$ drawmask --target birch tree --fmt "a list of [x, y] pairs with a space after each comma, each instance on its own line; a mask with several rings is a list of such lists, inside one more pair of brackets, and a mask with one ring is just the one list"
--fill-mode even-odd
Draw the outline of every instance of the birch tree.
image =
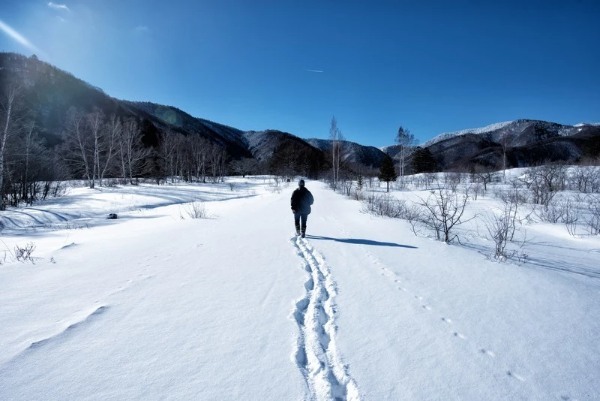
[[86, 134], [90, 136], [91, 140], [92, 164], [92, 169], [91, 173], [92, 179], [90, 188], [94, 188], [96, 180], [100, 171], [100, 151], [102, 130], [103, 116], [100, 111], [94, 111], [94, 112], [87, 114], [85, 118], [85, 128], [84, 135]]
[[143, 172], [147, 159], [150, 154], [150, 149], [144, 146], [142, 140], [142, 135], [140, 126], [134, 118], [128, 118], [122, 125], [119, 135], [118, 144], [119, 142], [119, 157], [121, 168], [121, 173], [124, 179], [127, 178], [130, 184], [134, 184], [133, 177]]
[[0, 210], [4, 210], [6, 206], [5, 201], [5, 187], [4, 183], [5, 169], [5, 160], [7, 144], [10, 137], [14, 136], [20, 128], [21, 118], [22, 117], [18, 111], [17, 103], [21, 95], [21, 88], [15, 84], [8, 84], [0, 95], [0, 122], [1, 126], [0, 137]]
[[72, 108], [68, 111], [65, 135], [65, 160], [77, 173], [81, 173], [84, 178], [88, 181], [88, 186], [93, 189], [95, 185], [95, 177], [93, 168], [94, 164], [94, 156], [91, 150], [92, 146], [90, 142], [90, 137], [87, 131], [85, 115], [79, 110]]
[[343, 137], [342, 132], [338, 129], [337, 125], [337, 121], [335, 117], [332, 117], [330, 129], [331, 150], [332, 156], [332, 186], [336, 190], [339, 179], [342, 152], [343, 144]]
[[166, 177], [170, 176], [173, 183], [177, 174], [178, 160], [177, 155], [179, 146], [179, 142], [184, 139], [182, 135], [168, 130], [162, 137], [159, 149], [162, 163], [163, 171]]
[[98, 155], [98, 165], [99, 180], [101, 187], [103, 184], [103, 179], [110, 171], [114, 166], [114, 159], [117, 148], [117, 142], [120, 138], [123, 126], [121, 120], [116, 115], [112, 114], [108, 120], [101, 127], [101, 131]]
[[396, 141], [400, 147], [400, 153], [399, 151], [400, 157], [400, 177], [402, 178], [405, 174], [405, 162], [408, 148], [415, 144], [415, 139], [413, 134], [411, 134], [409, 130], [404, 128], [405, 127], [400, 126], [397, 133], [396, 137]]

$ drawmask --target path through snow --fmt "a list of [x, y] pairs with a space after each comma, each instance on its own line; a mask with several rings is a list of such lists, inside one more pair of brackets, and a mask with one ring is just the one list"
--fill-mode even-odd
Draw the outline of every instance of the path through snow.
[[321, 255], [304, 239], [298, 237], [291, 239], [304, 262], [305, 270], [309, 273], [309, 277], [304, 285], [306, 292], [305, 296], [297, 302], [294, 317], [300, 329], [300, 334], [295, 355], [296, 362], [303, 374], [311, 393], [312, 398], [319, 401], [333, 400], [341, 400], [356, 401], [360, 400], [358, 389], [353, 379], [349, 376], [348, 369], [343, 363], [337, 344], [335, 318], [336, 310], [335, 297], [337, 292], [335, 283], [330, 270]]

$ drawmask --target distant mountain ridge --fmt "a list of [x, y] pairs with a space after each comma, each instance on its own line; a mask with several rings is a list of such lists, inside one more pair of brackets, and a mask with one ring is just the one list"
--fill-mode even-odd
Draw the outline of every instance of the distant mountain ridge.
[[526, 127], [531, 125], [551, 131], [561, 136], [571, 136], [576, 134], [586, 127], [600, 126], [600, 124], [591, 124], [581, 123], [573, 126], [560, 124], [552, 122], [537, 120], [520, 119], [516, 120], [492, 124], [484, 127], [478, 128], [467, 129], [454, 132], [443, 133], [431, 139], [423, 144], [423, 147], [427, 147], [441, 141], [469, 134], [489, 136], [490, 139], [498, 141], [500, 136], [511, 133], [524, 131]]
[[[367, 146], [348, 141], [341, 141], [342, 145], [342, 150], [341, 157], [343, 162], [353, 165], [362, 165], [366, 167], [378, 168], [381, 164], [386, 154], [381, 149], [371, 146]], [[306, 141], [310, 144], [327, 154], [330, 154], [332, 150], [332, 141], [314, 138], [306, 139]]]
[[502, 128], [514, 122], [512, 121], [508, 121], [506, 122], [502, 122], [491, 124], [487, 126], [478, 128], [465, 129], [457, 131], [451, 132], [442, 133], [429, 140], [423, 144], [423, 147], [427, 147], [443, 140], [452, 138], [458, 136], [469, 134], [479, 134], [491, 132]]
[[[0, 82], [3, 86], [10, 80], [19, 82], [24, 91], [24, 100], [41, 134], [50, 146], [61, 142], [67, 111], [73, 106], [86, 113], [96, 109], [107, 115], [114, 114], [119, 117], [135, 117], [140, 123], [144, 136], [144, 143], [149, 146], [157, 146], [163, 136], [173, 132], [188, 135], [198, 135], [224, 148], [231, 159], [252, 158], [265, 164], [284, 165], [293, 159], [293, 164], [307, 166], [313, 171], [330, 159], [331, 141], [323, 139], [302, 139], [292, 134], [277, 130], [243, 131], [223, 124], [192, 116], [177, 107], [146, 102], [137, 102], [115, 99], [100, 89], [34, 57], [27, 57], [13, 53], [0, 53]], [[515, 167], [539, 164], [549, 161], [577, 162], [587, 158], [600, 158], [600, 126], [596, 124], [580, 124], [572, 126], [543, 121], [523, 119], [498, 123], [484, 127], [440, 134], [416, 149], [427, 152], [436, 171], [449, 170], [468, 170], [479, 166], [495, 169], [501, 168], [505, 156], [509, 166]], [[398, 161], [400, 148], [397, 144], [380, 149], [348, 141], [343, 141], [342, 161], [349, 166], [361, 166], [378, 169], [387, 153]], [[409, 155], [406, 161], [409, 166], [413, 161]], [[302, 157], [296, 157], [293, 152], [302, 153]], [[285, 158], [277, 153], [285, 153]]]
[[157, 104], [150, 102], [136, 102], [122, 101], [159, 119], [169, 126], [174, 127], [186, 133], [190, 133], [200, 135], [226, 148], [229, 153], [237, 157], [251, 157], [247, 141], [244, 136], [244, 132], [235, 128], [203, 119], [194, 117], [176, 107]]
[[508, 167], [521, 167], [542, 164], [548, 162], [577, 162], [583, 159], [592, 159], [600, 157], [600, 126], [589, 124], [580, 124], [573, 126], [538, 120], [521, 119], [491, 125], [482, 128], [442, 134], [425, 143], [421, 148], [429, 150], [436, 162], [437, 169], [444, 170], [450, 169], [454, 170], [467, 169], [476, 166], [495, 169], [502, 167], [505, 155]]

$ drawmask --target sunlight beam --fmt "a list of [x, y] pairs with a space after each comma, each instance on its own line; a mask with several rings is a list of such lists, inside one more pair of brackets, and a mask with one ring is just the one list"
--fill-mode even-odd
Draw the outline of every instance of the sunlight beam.
[[11, 38], [18, 43], [35, 53], [40, 53], [40, 50], [34, 45], [26, 38], [7, 24], [0, 20], [0, 30], [2, 31]]

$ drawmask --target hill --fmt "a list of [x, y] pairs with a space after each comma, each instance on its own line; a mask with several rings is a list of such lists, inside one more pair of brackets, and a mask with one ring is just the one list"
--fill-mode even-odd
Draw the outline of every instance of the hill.
[[[131, 117], [137, 120], [141, 128], [144, 145], [156, 148], [169, 133], [201, 137], [225, 150], [227, 159], [253, 158], [264, 166], [276, 167], [289, 173], [318, 175], [318, 170], [326, 167], [331, 149], [331, 141], [320, 139], [302, 139], [292, 134], [277, 130], [253, 131], [246, 132], [227, 125], [196, 117], [176, 107], [148, 102], [134, 102], [113, 98], [100, 89], [32, 56], [28, 57], [12, 53], [0, 53], [0, 81], [3, 87], [15, 81], [23, 91], [24, 108], [49, 148], [64, 141], [63, 135], [67, 113], [73, 107], [85, 113], [99, 109], [105, 116], [112, 115], [123, 118]], [[592, 124], [565, 125], [544, 121], [522, 119], [494, 124], [485, 127], [441, 134], [419, 147], [415, 157], [407, 156], [408, 171], [418, 172], [418, 160], [426, 154], [428, 170], [471, 170], [476, 168], [497, 169], [505, 167], [522, 167], [552, 162], [578, 163], [588, 159], [596, 159], [600, 154], [600, 126]], [[346, 167], [378, 169], [386, 152], [398, 162], [399, 147], [395, 145], [381, 149], [343, 140], [342, 160]]]

